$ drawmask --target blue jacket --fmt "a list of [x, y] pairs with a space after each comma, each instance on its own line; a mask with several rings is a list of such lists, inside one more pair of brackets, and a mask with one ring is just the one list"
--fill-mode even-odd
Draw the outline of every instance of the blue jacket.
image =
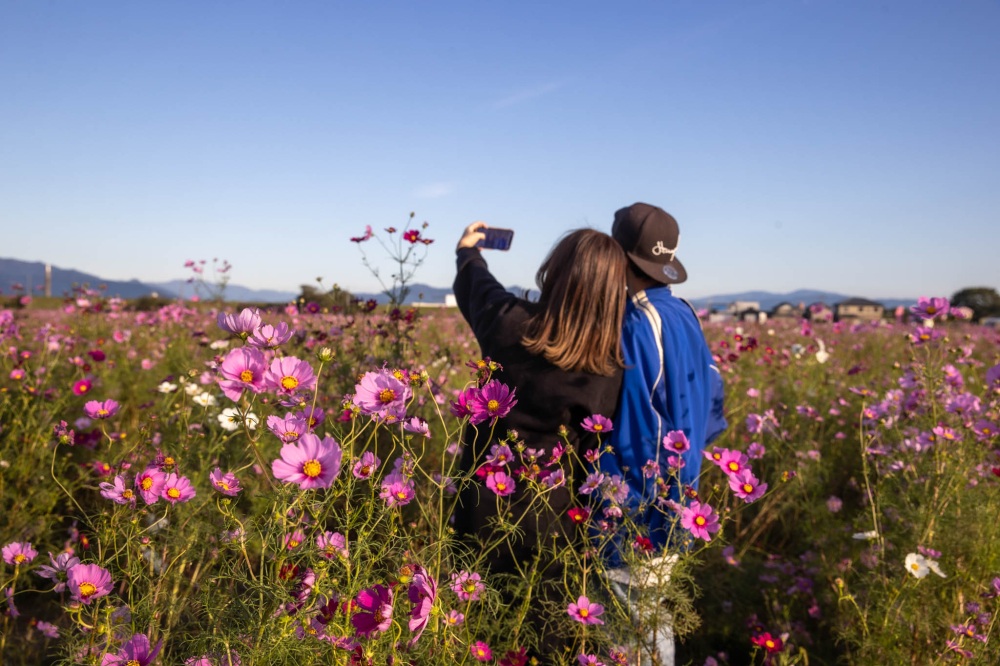
[[[622, 340], [625, 369], [622, 391], [609, 440], [611, 450], [600, 457], [600, 471], [608, 476], [619, 475], [628, 485], [628, 498], [623, 507], [637, 524], [648, 526], [648, 536], [658, 551], [666, 544], [670, 523], [665, 508], [656, 506], [657, 494], [656, 478], [644, 478], [643, 467], [650, 459], [660, 463], [661, 478], [669, 480], [667, 460], [670, 453], [663, 448], [662, 440], [670, 430], [683, 430], [692, 446], [684, 456], [685, 466], [680, 472], [680, 483], [697, 488], [703, 450], [728, 427], [724, 413], [723, 382], [706, 343], [698, 318], [687, 302], [674, 296], [668, 286], [658, 286], [636, 293], [626, 306]], [[616, 547], [604, 552], [610, 566], [617, 566], [622, 563]], [[678, 501], [680, 489], [673, 483], [669, 495]]]

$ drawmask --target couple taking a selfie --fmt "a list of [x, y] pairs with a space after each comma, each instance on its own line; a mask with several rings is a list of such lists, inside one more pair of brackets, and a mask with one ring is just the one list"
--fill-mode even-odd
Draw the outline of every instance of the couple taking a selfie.
[[[555, 245], [537, 271], [538, 301], [530, 301], [513, 295], [492, 276], [480, 249], [490, 228], [484, 221], [467, 226], [457, 245], [457, 275], [453, 286], [457, 304], [479, 343], [483, 356], [501, 365], [494, 377], [517, 390], [517, 404], [492, 430], [501, 436], [512, 430], [526, 449], [550, 450], [564, 436], [577, 452], [598, 451], [597, 434], [583, 424], [585, 419], [597, 414], [612, 418], [598, 466], [608, 478], [618, 475], [635, 523], [641, 525], [654, 557], [666, 547], [671, 522], [654, 501], [668, 482], [672, 499], [679, 499], [678, 485], [696, 487], [703, 449], [725, 429], [722, 381], [691, 305], [673, 295], [670, 286], [687, 280], [686, 270], [676, 256], [680, 232], [676, 220], [659, 207], [638, 203], [616, 211], [610, 235], [590, 228], [569, 232]], [[516, 539], [487, 558], [491, 572], [515, 575], [522, 563], [534, 561], [555, 532], [573, 535], [572, 526], [561, 525], [579, 488], [560, 488], [551, 495], [544, 511], [522, 518]], [[489, 540], [500, 510], [531, 511], [529, 500], [501, 503], [497, 496], [473, 486], [463, 490], [455, 519], [456, 531], [467, 538]], [[609, 589], [632, 611], [636, 625], [642, 626], [635, 603], [639, 578], [624, 559], [621, 545], [601, 548]], [[668, 622], [640, 628], [642, 663], [674, 664], [673, 634]], [[661, 461], [662, 439], [671, 431], [683, 431], [691, 445], [678, 472], [648, 475], [649, 461]], [[462, 465], [465, 471], [480, 470], [490, 450], [489, 428], [466, 436]], [[558, 641], [540, 629], [540, 656], [546, 658], [559, 651]], [[511, 238], [493, 233], [489, 245], [506, 250]], [[564, 574], [556, 567], [544, 572], [543, 578], [561, 583]], [[572, 476], [578, 487], [588, 471]]]

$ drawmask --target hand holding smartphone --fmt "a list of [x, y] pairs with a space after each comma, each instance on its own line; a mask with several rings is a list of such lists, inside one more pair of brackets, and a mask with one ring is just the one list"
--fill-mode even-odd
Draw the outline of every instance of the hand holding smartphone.
[[510, 229], [498, 228], [491, 227], [482, 230], [486, 237], [475, 245], [482, 249], [494, 249], [504, 251], [509, 250], [513, 237], [514, 232]]

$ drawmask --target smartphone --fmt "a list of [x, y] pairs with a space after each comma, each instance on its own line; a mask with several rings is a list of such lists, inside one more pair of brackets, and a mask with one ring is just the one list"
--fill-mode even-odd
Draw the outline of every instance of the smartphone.
[[510, 229], [496, 228], [491, 227], [483, 230], [486, 239], [478, 242], [476, 246], [483, 249], [509, 250], [513, 237], [514, 232]]

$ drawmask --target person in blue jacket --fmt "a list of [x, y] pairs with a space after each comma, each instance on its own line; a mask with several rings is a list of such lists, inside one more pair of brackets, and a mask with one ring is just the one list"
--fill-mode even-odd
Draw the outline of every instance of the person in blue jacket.
[[[673, 518], [663, 500], [679, 500], [685, 487], [697, 489], [703, 450], [728, 427], [724, 414], [723, 383], [703, 335], [699, 319], [689, 303], [673, 295], [670, 285], [686, 281], [687, 272], [676, 256], [680, 232], [675, 218], [661, 209], [643, 202], [616, 211], [611, 234], [629, 257], [628, 284], [629, 299], [624, 318], [622, 344], [625, 367], [621, 396], [607, 447], [599, 459], [600, 470], [608, 479], [618, 476], [619, 504], [636, 524], [647, 530], [645, 547], [654, 551], [652, 558], [662, 572], [653, 576], [629, 569], [622, 557], [622, 549], [633, 547], [626, 538], [642, 535], [621, 535], [603, 550], [612, 589], [632, 608], [638, 626], [644, 623], [637, 602], [644, 587], [654, 587], [670, 564], [654, 556], [666, 547]], [[643, 663], [674, 664], [673, 629], [661, 619], [656, 626], [644, 627]], [[691, 447], [682, 455], [684, 466], [672, 475], [667, 467], [671, 452], [664, 448], [664, 439], [670, 431], [683, 431]]]

